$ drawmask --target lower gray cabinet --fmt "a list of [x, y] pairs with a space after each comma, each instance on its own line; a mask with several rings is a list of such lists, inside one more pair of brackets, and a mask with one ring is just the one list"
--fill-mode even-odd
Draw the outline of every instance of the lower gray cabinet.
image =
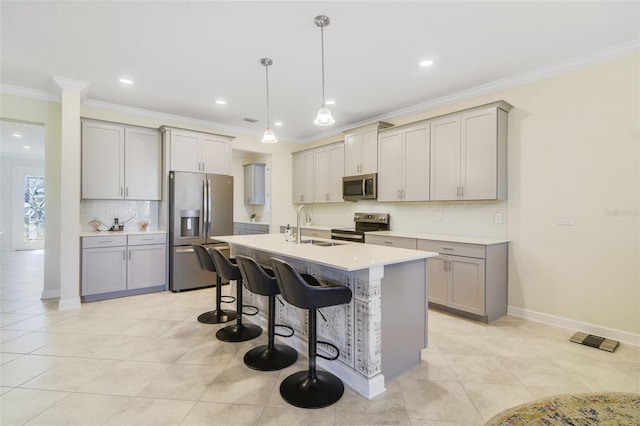
[[166, 233], [157, 234], [117, 235], [110, 234], [82, 238], [82, 270], [81, 295], [84, 301], [97, 300], [136, 294], [153, 291], [163, 291], [166, 286]]
[[417, 249], [441, 253], [438, 257], [428, 258], [428, 302], [480, 317], [488, 323], [506, 314], [507, 308], [507, 243], [487, 245], [457, 243], [429, 240], [417, 240]]

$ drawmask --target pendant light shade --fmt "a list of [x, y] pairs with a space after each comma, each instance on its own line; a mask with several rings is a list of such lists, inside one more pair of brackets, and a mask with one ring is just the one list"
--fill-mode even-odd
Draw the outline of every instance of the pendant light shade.
[[262, 143], [274, 143], [278, 142], [274, 132], [270, 128], [270, 119], [269, 96], [269, 88], [268, 67], [273, 64], [272, 60], [268, 58], [261, 58], [260, 63], [265, 66], [266, 80], [266, 89], [267, 111], [267, 128], [265, 131], [261, 140]]
[[314, 125], [325, 126], [334, 124], [335, 122], [330, 111], [325, 104], [325, 95], [324, 72], [324, 40], [323, 33], [324, 27], [328, 26], [330, 22], [330, 18], [324, 15], [315, 16], [314, 22], [316, 26], [320, 27], [321, 31], [321, 47], [322, 69], [322, 103], [320, 108], [314, 121]]

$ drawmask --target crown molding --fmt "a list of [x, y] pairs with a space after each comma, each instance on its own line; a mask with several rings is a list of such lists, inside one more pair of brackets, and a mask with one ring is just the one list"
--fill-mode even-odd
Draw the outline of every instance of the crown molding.
[[53, 102], [59, 103], [61, 101], [60, 96], [53, 94], [50, 92], [16, 86], [2, 83], [0, 86], [0, 93], [3, 94], [13, 95], [26, 98], [44, 101]]
[[89, 83], [82, 81], [63, 77], [52, 75], [52, 79], [55, 85], [56, 90], [69, 90], [79, 92], [81, 97], [81, 100], [85, 100], [87, 98]]
[[298, 143], [305, 144], [336, 136], [345, 131], [370, 124], [377, 121], [384, 121], [416, 114], [499, 91], [508, 89], [561, 74], [585, 68], [593, 65], [640, 53], [640, 38], [601, 50], [543, 67], [478, 86], [426, 102], [414, 105], [370, 118], [307, 138], [301, 139]]

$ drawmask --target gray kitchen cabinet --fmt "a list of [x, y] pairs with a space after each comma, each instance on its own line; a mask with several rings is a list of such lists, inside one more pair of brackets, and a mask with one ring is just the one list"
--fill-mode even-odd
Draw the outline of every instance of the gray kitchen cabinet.
[[512, 106], [505, 102], [501, 101], [495, 103], [445, 116], [431, 120], [430, 155], [430, 200], [438, 201], [453, 200], [485, 200], [506, 199], [507, 135], [507, 115]]
[[234, 222], [234, 228], [233, 235], [241, 235], [264, 234], [269, 234], [269, 225], [267, 224], [254, 223], [238, 222]]
[[153, 233], [151, 234], [121, 235], [108, 234], [82, 238], [82, 273], [81, 294], [84, 301], [89, 301], [164, 290], [166, 286], [166, 233]]
[[441, 255], [428, 259], [428, 297], [429, 303], [463, 313], [470, 314], [475, 318], [480, 318], [487, 322], [491, 322], [505, 314], [507, 310], [507, 243], [486, 245], [417, 239], [417, 250], [437, 252]]
[[313, 203], [343, 202], [342, 193], [342, 178], [344, 175], [344, 160], [345, 156], [343, 143], [337, 143], [323, 146], [313, 150], [314, 154], [314, 188], [313, 192], [314, 196]]
[[170, 170], [175, 171], [229, 175], [231, 174], [231, 142], [232, 138], [224, 136], [168, 127], [163, 126], [162, 130], [165, 141], [169, 144], [170, 160]]
[[312, 203], [314, 199], [313, 187], [314, 169], [314, 154], [312, 150], [294, 153], [292, 157], [293, 199], [293, 203]]
[[410, 126], [380, 133], [378, 145], [378, 201], [429, 201], [429, 151], [430, 126], [427, 121]]
[[377, 122], [372, 124], [351, 130], [345, 133], [345, 176], [349, 176], [372, 173], [376, 173], [378, 165], [378, 130], [392, 126], [391, 124], [383, 122]]
[[396, 237], [388, 236], [365, 234], [365, 243], [370, 244], [381, 245], [391, 247], [403, 248], [416, 250], [417, 246], [417, 240], [413, 238]]
[[243, 165], [244, 171], [244, 205], [265, 205], [265, 173], [266, 163], [252, 163], [250, 164]]
[[102, 122], [82, 121], [82, 199], [113, 199], [158, 200], [162, 198], [161, 186], [162, 150], [161, 134], [156, 130]]

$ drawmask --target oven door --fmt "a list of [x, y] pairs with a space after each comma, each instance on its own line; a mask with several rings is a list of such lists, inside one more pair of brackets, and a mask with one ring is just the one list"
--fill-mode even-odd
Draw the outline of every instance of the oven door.
[[348, 231], [336, 229], [331, 231], [331, 240], [338, 240], [351, 242], [364, 243], [364, 233], [355, 231]]

